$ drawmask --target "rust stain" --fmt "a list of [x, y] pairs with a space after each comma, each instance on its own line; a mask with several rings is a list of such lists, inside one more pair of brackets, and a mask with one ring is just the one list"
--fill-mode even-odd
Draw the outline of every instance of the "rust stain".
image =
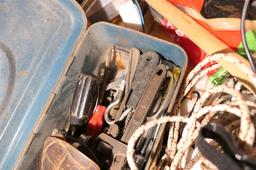
[[29, 72], [27, 71], [20, 71], [19, 73], [18, 71], [18, 76], [20, 76], [25, 77], [29, 75]]

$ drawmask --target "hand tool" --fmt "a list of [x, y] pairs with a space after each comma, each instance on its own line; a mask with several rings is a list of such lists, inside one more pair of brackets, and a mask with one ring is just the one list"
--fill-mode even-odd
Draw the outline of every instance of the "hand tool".
[[99, 93], [99, 80], [94, 77], [89, 75], [81, 74], [80, 74], [78, 78], [78, 82], [75, 91], [72, 103], [70, 109], [70, 123], [68, 131], [68, 134], [71, 136], [78, 137], [82, 131], [82, 130], [81, 126], [85, 125], [90, 117], [94, 111], [97, 105]]
[[[127, 80], [126, 83], [131, 82], [129, 90], [124, 97], [121, 104], [117, 115], [114, 122], [115, 122], [119, 121], [121, 117], [124, 118], [123, 112], [127, 113], [128, 115], [132, 113], [135, 109], [151, 77], [153, 72], [154, 72], [155, 68], [160, 62], [160, 57], [156, 52], [150, 51], [147, 52], [140, 56], [139, 61], [137, 61], [138, 53], [139, 55], [138, 50], [134, 49], [131, 51], [131, 55], [135, 61], [136, 66], [135, 70], [134, 62], [130, 63], [130, 67], [129, 65], [130, 70], [127, 70], [128, 75], [130, 75], [130, 80]], [[114, 125], [114, 127], [110, 126], [109, 129], [109, 134], [112, 136], [116, 136], [116, 134], [118, 134], [120, 130], [119, 126]], [[114, 132], [111, 135], [110, 132]], [[116, 130], [113, 131], [112, 128]], [[127, 110], [128, 108], [129, 112]], [[132, 82], [131, 80], [132, 77]]]
[[138, 127], [142, 125], [143, 121], [144, 122], [147, 115], [151, 110], [153, 102], [155, 101], [155, 97], [159, 90], [162, 85], [163, 81], [165, 80], [167, 71], [166, 69], [166, 65], [161, 64], [157, 66], [152, 77], [147, 86], [137, 106], [133, 115], [132, 116], [131, 120], [130, 120], [128, 125], [124, 132], [124, 133], [121, 139], [122, 141], [127, 143], [133, 133]]
[[140, 55], [140, 51], [136, 48], [131, 48], [129, 51], [129, 62], [126, 74], [126, 78], [125, 93], [122, 102], [120, 106], [117, 114], [115, 118], [115, 122], [122, 120], [126, 117], [128, 113], [132, 111], [131, 109], [125, 110], [126, 105], [128, 97], [129, 97], [129, 92], [131, 88], [132, 81], [134, 77], [137, 66], [141, 56]]
[[99, 96], [99, 103], [102, 104], [103, 100], [103, 99], [105, 96], [105, 92], [110, 79], [112, 73], [115, 69], [116, 67], [114, 61], [115, 63], [116, 53], [116, 46], [113, 46], [110, 51], [108, 49], [105, 55], [105, 64], [104, 68], [103, 75], [100, 75], [102, 80], [101, 82]]
[[[140, 155], [140, 163], [138, 163], [139, 168], [140, 167], [144, 167], [145, 164], [148, 159], [158, 134], [159, 133], [160, 125], [152, 128], [144, 135], [144, 145], [140, 148], [135, 147], [138, 149], [138, 153], [135, 155]], [[176, 84], [173, 76], [171, 71], [168, 71], [167, 73], [167, 77], [170, 78], [169, 83], [168, 81], [167, 91], [165, 95], [165, 99], [163, 99], [162, 103], [159, 109], [151, 116], [147, 116], [146, 119], [149, 120], [155, 119], [160, 117], [164, 115], [170, 103], [174, 92], [175, 86]]]
[[171, 71], [168, 71], [167, 76], [168, 78], [169, 76], [170, 80], [168, 84], [167, 90], [166, 97], [161, 105], [159, 109], [155, 114], [150, 117], [147, 117], [148, 120], [155, 119], [155, 118], [159, 118], [163, 112], [164, 113], [166, 111], [171, 101], [175, 88], [176, 83]]
[[[106, 109], [105, 113], [104, 114], [104, 118], [106, 122], [106, 123], [110, 125], [115, 123], [116, 121], [116, 119], [114, 118], [111, 119], [110, 117], [110, 113], [111, 109], [115, 108], [117, 107], [118, 109], [121, 104], [125, 91], [126, 90], [127, 92], [127, 85], [129, 85], [129, 82], [126, 81], [130, 79], [128, 78], [130, 75], [130, 64], [126, 67], [125, 71], [121, 77], [121, 81], [116, 90], [118, 91], [114, 102], [110, 103]], [[119, 58], [121, 54], [119, 52]], [[117, 115], [114, 116], [117, 117]]]
[[109, 105], [106, 109], [105, 113], [104, 114], [104, 118], [107, 124], [108, 123], [110, 125], [115, 123], [115, 122], [114, 118], [112, 121], [109, 117], [110, 110], [116, 106], [120, 105], [120, 104], [122, 100], [125, 86], [125, 80], [121, 80], [121, 85], [120, 83], [118, 94], [116, 100]]
[[71, 116], [70, 120], [70, 124], [73, 125], [80, 126], [84, 124], [92, 114], [97, 104], [99, 90], [98, 81], [95, 77], [89, 75], [81, 74], [80, 74], [76, 89], [74, 95], [70, 110], [70, 116]]
[[128, 98], [128, 100], [126, 106], [128, 108], [130, 108], [135, 109], [140, 99], [143, 94], [146, 87], [154, 71], [156, 66], [160, 63], [160, 57], [157, 53], [152, 51], [148, 51], [142, 55], [137, 66], [134, 77], [132, 81], [131, 88], [131, 92]]

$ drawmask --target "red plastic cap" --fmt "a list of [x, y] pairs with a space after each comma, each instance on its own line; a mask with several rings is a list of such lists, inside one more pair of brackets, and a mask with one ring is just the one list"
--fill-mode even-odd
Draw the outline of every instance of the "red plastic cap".
[[98, 136], [101, 132], [103, 127], [104, 121], [104, 113], [106, 109], [106, 107], [104, 106], [98, 105], [95, 112], [94, 112], [87, 125], [86, 130], [86, 135], [91, 136], [94, 138]]

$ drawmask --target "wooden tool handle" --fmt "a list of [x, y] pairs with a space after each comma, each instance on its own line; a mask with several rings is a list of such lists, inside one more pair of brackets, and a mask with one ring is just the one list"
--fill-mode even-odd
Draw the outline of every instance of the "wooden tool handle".
[[[181, 31], [190, 39], [196, 44], [205, 52], [209, 55], [216, 53], [221, 52], [228, 54], [232, 57], [236, 58], [249, 67], [250, 66], [247, 60], [245, 59], [235, 52], [229, 47], [215, 36], [212, 34], [210, 32], [200, 25], [194, 20], [179, 9], [175, 6], [166, 0], [146, 0], [146, 2], [170, 22]], [[250, 82], [248, 77], [238, 66], [231, 63], [227, 61], [221, 60], [216, 61], [220, 64], [234, 76], [240, 79], [247, 84]]]

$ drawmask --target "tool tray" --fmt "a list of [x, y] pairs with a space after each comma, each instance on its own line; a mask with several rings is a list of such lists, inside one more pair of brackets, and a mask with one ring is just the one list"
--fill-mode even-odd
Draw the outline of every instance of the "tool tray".
[[[180, 76], [177, 84], [176, 89], [169, 107], [170, 112], [185, 73], [187, 65], [187, 57], [183, 49], [176, 45], [132, 30], [106, 23], [99, 23], [92, 25], [84, 35], [85, 22], [81, 12], [75, 12], [78, 8], [75, 4], [65, 4], [66, 11], [73, 11], [72, 17], [78, 17], [79, 20], [72, 21], [72, 25], [65, 22], [59, 22], [64, 30], [68, 28], [72, 30], [73, 36], [67, 40], [59, 39], [58, 43], [54, 42], [50, 49], [60, 50], [60, 47], [63, 53], [49, 53], [52, 55], [43, 55], [44, 62], [39, 62], [37, 69], [42, 64], [40, 68], [41, 72], [35, 75], [30, 79], [25, 81], [40, 87], [41, 91], [33, 99], [20, 100], [30, 105], [21, 109], [15, 120], [15, 124], [12, 129], [8, 129], [9, 137], [1, 136], [2, 143], [1, 152], [6, 154], [2, 158], [0, 168], [7, 169], [11, 169], [15, 167], [19, 169], [37, 169], [38, 156], [46, 137], [51, 136], [53, 129], [65, 129], [70, 119], [70, 109], [76, 85], [78, 75], [81, 73], [96, 75], [104, 62], [104, 58], [102, 58], [102, 53], [108, 48], [114, 45], [121, 46], [127, 48], [135, 47], [143, 51], [147, 51], [151, 50], [158, 53], [167, 60], [171, 61], [181, 68]], [[44, 70], [48, 66], [52, 66], [50, 60], [56, 63], [50, 71]], [[25, 24], [24, 30], [29, 30], [31, 26]], [[70, 56], [60, 58], [57, 56], [65, 54]], [[14, 128], [19, 128], [16, 135], [12, 134], [15, 130]], [[40, 24], [35, 26], [34, 30], [38, 30]], [[61, 15], [61, 19], [65, 21], [65, 15]], [[35, 1], [32, 7], [38, 7]], [[30, 91], [30, 97], [33, 96], [33, 91]], [[14, 118], [17, 112], [9, 117]], [[44, 78], [44, 82], [40, 82], [40, 78]], [[42, 36], [49, 30], [45, 29]], [[13, 9], [17, 9], [19, 2]], [[8, 152], [14, 148], [15, 152]], [[41, 76], [44, 73], [50, 76]], [[15, 148], [11, 145], [16, 142]], [[27, 15], [23, 10], [22, 15]], [[31, 53], [30, 57], [36, 54]], [[32, 107], [38, 108], [29, 110]], [[65, 30], [61, 35], [65, 35]], [[28, 51], [33, 49], [26, 48]], [[16, 58], [17, 62], [21, 60]], [[53, 3], [49, 0], [49, 4]], [[26, 58], [26, 54], [22, 57]], [[6, 122], [10, 122], [6, 118]], [[40, 40], [37, 45], [40, 45]], [[65, 44], [64, 41], [69, 41]], [[33, 73], [36, 73], [36, 68]], [[5, 124], [0, 125], [5, 127]], [[9, 25], [13, 28], [15, 26]], [[59, 36], [57, 33], [55, 36]], [[65, 46], [61, 46], [63, 43]], [[18, 117], [23, 116], [23, 118]]]

